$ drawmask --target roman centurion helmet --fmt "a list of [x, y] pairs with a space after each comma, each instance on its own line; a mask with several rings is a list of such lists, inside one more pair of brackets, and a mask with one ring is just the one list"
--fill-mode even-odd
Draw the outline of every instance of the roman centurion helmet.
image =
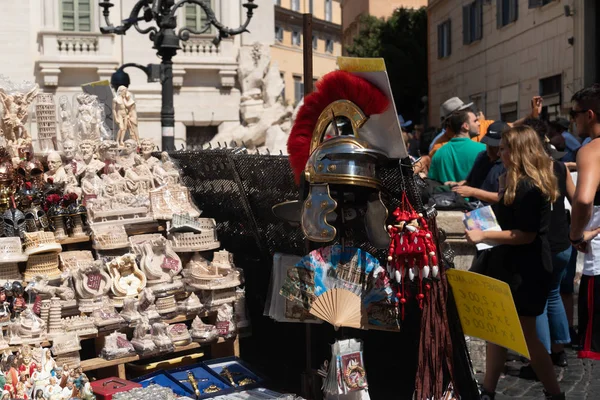
[[377, 247], [386, 248], [389, 243], [389, 236], [385, 228], [387, 210], [381, 199], [381, 183], [376, 174], [377, 166], [389, 160], [386, 152], [371, 145], [369, 141], [362, 137], [361, 129], [372, 115], [382, 114], [390, 105], [390, 100], [380, 89], [365, 79], [346, 71], [334, 71], [324, 76], [316, 85], [316, 91], [305, 97], [304, 103], [299, 110], [287, 144], [290, 162], [297, 182], [308, 186], [307, 194], [302, 204], [300, 222], [304, 233], [309, 240], [317, 242], [329, 242], [335, 239], [338, 230], [331, 224], [332, 216], [345, 192], [366, 193], [367, 210], [365, 214], [365, 226], [370, 241]]

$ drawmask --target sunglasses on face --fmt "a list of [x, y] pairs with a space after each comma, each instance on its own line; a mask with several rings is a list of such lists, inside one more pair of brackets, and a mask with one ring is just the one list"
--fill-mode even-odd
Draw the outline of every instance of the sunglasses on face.
[[571, 109], [569, 112], [569, 114], [571, 119], [575, 119], [579, 113], [580, 114], [581, 114], [586, 112], [590, 110], [589, 109], [579, 110], [575, 110]]

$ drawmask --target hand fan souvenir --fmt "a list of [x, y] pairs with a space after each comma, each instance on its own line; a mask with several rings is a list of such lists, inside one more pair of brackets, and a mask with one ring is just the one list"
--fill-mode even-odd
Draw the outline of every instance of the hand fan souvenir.
[[[315, 250], [304, 257], [294, 267], [290, 269], [280, 292], [281, 295], [300, 304], [313, 315], [337, 327], [344, 326], [359, 328], [363, 327], [363, 312], [366, 308], [363, 299], [369, 285], [368, 279], [375, 270], [381, 270], [378, 260], [368, 253], [356, 248], [334, 245]], [[386, 301], [388, 292], [383, 288], [383, 292], [371, 293], [370, 297], [371, 301]], [[377, 290], [381, 291], [381, 286], [377, 286]]]

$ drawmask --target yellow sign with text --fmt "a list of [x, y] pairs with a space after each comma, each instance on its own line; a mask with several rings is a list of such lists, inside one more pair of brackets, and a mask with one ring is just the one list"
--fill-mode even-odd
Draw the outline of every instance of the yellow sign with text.
[[466, 335], [482, 339], [512, 350], [528, 358], [530, 357], [519, 319], [509, 286], [504, 282], [479, 274], [471, 272], [449, 269], [446, 273], [448, 281], [452, 289], [463, 330]]

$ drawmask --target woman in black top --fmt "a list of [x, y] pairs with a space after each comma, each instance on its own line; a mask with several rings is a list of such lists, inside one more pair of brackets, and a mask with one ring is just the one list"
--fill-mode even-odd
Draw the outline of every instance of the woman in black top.
[[[536, 334], [536, 317], [544, 312], [552, 277], [552, 263], [550, 247], [547, 237], [550, 221], [550, 208], [559, 195], [551, 160], [546, 154], [536, 133], [530, 127], [523, 126], [513, 128], [503, 133], [500, 148], [500, 154], [507, 171], [501, 182], [501, 200], [493, 207], [502, 231], [466, 231], [467, 240], [475, 244], [484, 242], [496, 245], [490, 252], [487, 268], [487, 275], [508, 283], [511, 289], [525, 338], [531, 357], [531, 365], [545, 388], [548, 399], [564, 399], [564, 395], [560, 391], [550, 356]], [[507, 350], [495, 344], [487, 343], [486, 370], [483, 386], [482, 399], [489, 400], [494, 399], [497, 382], [504, 368]]]

